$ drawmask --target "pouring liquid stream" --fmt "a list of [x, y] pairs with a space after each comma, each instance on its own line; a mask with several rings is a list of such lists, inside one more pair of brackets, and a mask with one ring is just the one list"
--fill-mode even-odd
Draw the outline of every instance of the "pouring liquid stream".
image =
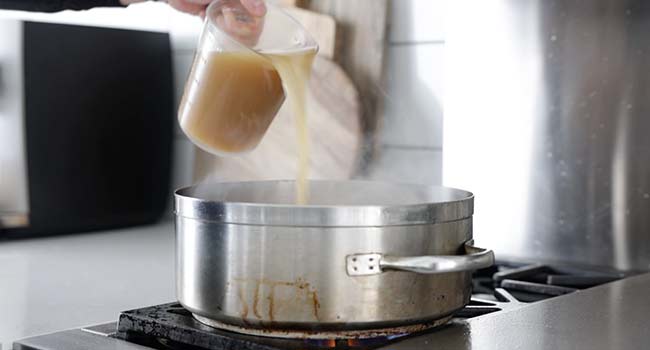
[[307, 86], [311, 73], [312, 66], [317, 50], [305, 50], [297, 52], [278, 54], [271, 53], [263, 55], [269, 58], [281, 78], [283, 85], [286, 89], [288, 98], [295, 121], [298, 150], [298, 158], [296, 182], [296, 204], [304, 205], [308, 203], [309, 199], [309, 189], [308, 185], [310, 158], [310, 146], [307, 119], [306, 104]]

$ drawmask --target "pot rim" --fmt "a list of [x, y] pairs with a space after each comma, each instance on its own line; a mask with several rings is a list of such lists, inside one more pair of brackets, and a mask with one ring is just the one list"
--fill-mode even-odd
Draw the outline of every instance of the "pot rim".
[[[314, 197], [329, 197], [325, 199], [314, 198], [315, 204], [300, 205], [291, 203], [287, 198], [293, 198], [294, 180], [273, 180], [269, 181], [218, 182], [181, 188], [175, 191], [175, 216], [215, 223], [273, 226], [327, 227], [374, 227], [431, 224], [450, 222], [470, 218], [473, 213], [473, 205], [474, 195], [467, 191], [448, 187], [360, 180], [310, 180], [309, 185]], [[276, 202], [266, 199], [255, 200], [237, 199], [239, 191], [242, 198], [281, 195]], [[383, 204], [379, 200], [376, 204], [358, 203], [360, 198], [371, 201], [373, 196], [394, 201]], [[336, 205], [329, 202], [350, 194], [354, 192], [351, 196], [352, 200], [349, 204]]]

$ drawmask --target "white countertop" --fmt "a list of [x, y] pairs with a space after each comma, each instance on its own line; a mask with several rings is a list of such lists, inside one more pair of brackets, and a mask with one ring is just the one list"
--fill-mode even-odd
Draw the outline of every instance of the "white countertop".
[[173, 221], [167, 219], [159, 224], [109, 231], [13, 241], [0, 241], [0, 349], [11, 348], [11, 343], [20, 338], [81, 326], [116, 320], [120, 311], [174, 301], [174, 234]]

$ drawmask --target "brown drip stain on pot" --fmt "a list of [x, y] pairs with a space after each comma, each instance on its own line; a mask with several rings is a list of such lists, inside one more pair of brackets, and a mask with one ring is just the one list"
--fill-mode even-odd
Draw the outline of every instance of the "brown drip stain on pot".
[[269, 319], [272, 321], [274, 321], [274, 310], [275, 290], [275, 285], [273, 285], [272, 287], [271, 285], [271, 290], [268, 297], [269, 303]]
[[260, 286], [261, 284], [258, 280], [255, 285], [254, 299], [253, 304], [253, 314], [259, 319], [261, 319], [262, 318], [259, 312], [258, 311], [259, 298], [260, 290]]
[[237, 294], [241, 304], [241, 308], [240, 315], [242, 319], [244, 322], [248, 315], [248, 306], [243, 293], [243, 290], [239, 284], [237, 287]]
[[313, 305], [314, 311], [314, 315], [316, 319], [320, 321], [319, 312], [320, 306], [320, 302], [319, 302], [317, 293], [315, 290], [310, 292], [312, 296]]
[[[262, 320], [262, 312], [264, 304], [261, 300], [266, 299], [266, 303], [268, 308], [268, 321], [275, 322], [279, 308], [283, 307], [293, 307], [302, 305], [306, 306], [305, 302], [309, 303], [310, 312], [316, 321], [320, 321], [319, 310], [321, 306], [318, 296], [317, 290], [310, 285], [310, 283], [300, 278], [295, 281], [290, 282], [286, 281], [275, 281], [264, 279], [250, 279], [236, 278], [232, 280], [236, 282], [238, 295], [241, 305], [240, 315], [245, 323], [249, 312], [249, 307], [244, 294], [244, 286], [254, 283], [253, 293], [252, 308], [253, 315], [258, 319]], [[290, 287], [294, 289], [293, 296], [288, 300], [284, 300], [278, 296], [277, 287]], [[284, 293], [285, 299], [288, 293]]]

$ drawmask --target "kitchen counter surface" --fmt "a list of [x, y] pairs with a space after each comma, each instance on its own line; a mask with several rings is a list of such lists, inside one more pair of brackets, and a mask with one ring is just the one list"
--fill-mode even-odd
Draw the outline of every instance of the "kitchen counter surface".
[[116, 320], [120, 311], [151, 305], [175, 301], [174, 282], [174, 235], [173, 220], [167, 219], [155, 225], [92, 233], [12, 241], [0, 241], [0, 349], [11, 348], [11, 343], [20, 338], [76, 327]]

